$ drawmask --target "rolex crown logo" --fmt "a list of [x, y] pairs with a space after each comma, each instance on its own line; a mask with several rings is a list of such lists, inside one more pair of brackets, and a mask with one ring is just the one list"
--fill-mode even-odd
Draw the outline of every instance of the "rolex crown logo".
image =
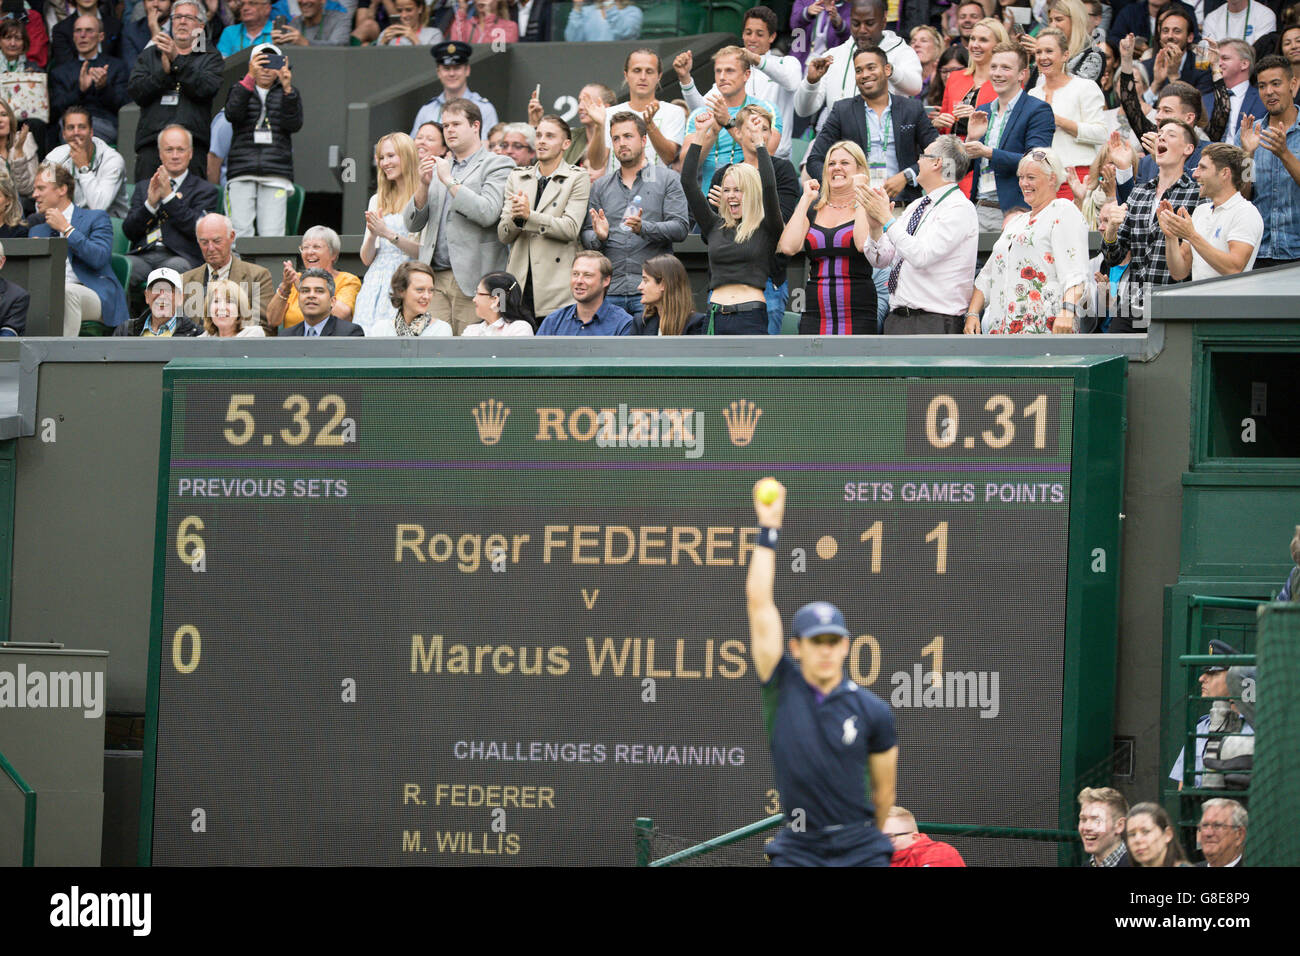
[[479, 403], [472, 411], [473, 416], [481, 443], [487, 446], [496, 445], [501, 439], [505, 423], [510, 413], [510, 409], [495, 399], [490, 399]]
[[758, 421], [763, 413], [752, 401], [742, 399], [731, 403], [722, 413], [726, 423], [730, 439], [733, 445], [740, 447], [749, 445], [753, 438]]

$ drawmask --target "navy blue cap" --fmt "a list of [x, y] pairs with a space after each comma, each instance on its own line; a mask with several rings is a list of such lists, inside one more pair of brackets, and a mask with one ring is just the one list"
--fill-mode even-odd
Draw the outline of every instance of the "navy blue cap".
[[850, 636], [842, 612], [833, 604], [823, 601], [817, 601], [805, 605], [795, 612], [792, 622], [794, 636], [801, 639], [820, 634], [834, 634], [846, 637]]
[[430, 50], [431, 55], [439, 65], [454, 66], [468, 64], [473, 50], [470, 44], [459, 41], [448, 41], [433, 46]]
[[[1214, 639], [1209, 641], [1209, 654], [1234, 655], [1242, 652], [1222, 640]], [[1202, 672], [1219, 672], [1228, 670], [1228, 665], [1209, 665], [1204, 668]]]

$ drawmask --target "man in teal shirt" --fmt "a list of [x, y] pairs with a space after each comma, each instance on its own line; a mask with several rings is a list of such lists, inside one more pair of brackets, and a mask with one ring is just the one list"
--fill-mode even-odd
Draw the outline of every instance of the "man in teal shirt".
[[[730, 134], [730, 127], [740, 109], [749, 104], [758, 104], [767, 109], [777, 120], [767, 143], [770, 154], [779, 147], [783, 127], [781, 115], [769, 101], [746, 94], [746, 89], [750, 68], [740, 47], [728, 45], [713, 55], [716, 95], [711, 94], [705, 98], [707, 109], [711, 107], [721, 127], [714, 147], [703, 159], [701, 166], [701, 184], [711, 184], [714, 170], [719, 166], [743, 161], [743, 148]], [[696, 118], [705, 110], [697, 110], [688, 118], [685, 138], [682, 144], [683, 156], [695, 140]], [[728, 115], [724, 122], [722, 111], [724, 107]]]

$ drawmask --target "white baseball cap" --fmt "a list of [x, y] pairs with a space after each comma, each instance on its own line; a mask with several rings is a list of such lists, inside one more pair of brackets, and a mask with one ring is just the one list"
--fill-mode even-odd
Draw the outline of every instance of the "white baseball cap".
[[161, 280], [167, 281], [179, 291], [183, 288], [182, 278], [178, 272], [169, 268], [159, 268], [153, 270], [149, 275], [146, 284], [146, 289], [151, 288], [154, 283]]

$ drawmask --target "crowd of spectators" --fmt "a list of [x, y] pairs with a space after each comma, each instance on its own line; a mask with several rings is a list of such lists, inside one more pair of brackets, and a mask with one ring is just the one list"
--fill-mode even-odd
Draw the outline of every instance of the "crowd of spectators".
[[[274, 335], [308, 322], [307, 334], [522, 334], [757, 334], [782, 332], [792, 311], [802, 335], [1141, 332], [1149, 291], [1176, 282], [1234, 274], [1300, 260], [1300, 7], [1246, 0], [1188, 6], [1176, 0], [887, 4], [882, 0], [798, 0], [785, 18], [764, 5], [745, 11], [738, 43], [715, 51], [709, 89], [696, 88], [694, 56], [639, 49], [627, 56], [622, 76], [596, 76], [580, 93], [573, 123], [544, 109], [538, 82], [525, 115], [505, 116], [471, 85], [473, 47], [538, 41], [597, 42], [638, 38], [644, 12], [633, 0], [274, 0], [138, 0], [7, 3], [0, 27], [6, 99], [0, 100], [0, 237], [63, 235], [69, 242], [64, 334], [112, 334], [136, 313], [140, 335], [208, 329], [210, 302]], [[386, 134], [375, 146], [376, 189], [359, 230], [363, 273], [338, 272], [338, 234], [308, 222], [299, 263], [285, 262], [280, 283], [231, 251], [239, 237], [284, 235], [295, 188], [293, 142], [305, 115], [290, 63], [297, 46], [428, 45], [441, 90], [415, 114], [410, 131]], [[694, 309], [685, 272], [663, 262], [694, 231], [709, 253], [708, 308]], [[248, 73], [218, 102], [224, 58], [250, 50]], [[128, 102], [141, 108], [134, 144], [118, 142], [118, 112]], [[111, 262], [115, 219], [130, 244], [125, 284]], [[789, 289], [787, 264], [802, 253], [808, 269], [804, 288]], [[198, 276], [198, 293], [161, 294], [174, 276]], [[244, 297], [208, 295], [215, 280], [244, 281]], [[680, 100], [659, 100], [667, 69], [680, 83]], [[125, 148], [134, 150], [134, 185], [125, 182]], [[166, 306], [189, 324], [153, 321]], [[307, 307], [301, 282], [316, 272], [311, 302]], [[997, 234], [982, 255], [978, 233]]]

